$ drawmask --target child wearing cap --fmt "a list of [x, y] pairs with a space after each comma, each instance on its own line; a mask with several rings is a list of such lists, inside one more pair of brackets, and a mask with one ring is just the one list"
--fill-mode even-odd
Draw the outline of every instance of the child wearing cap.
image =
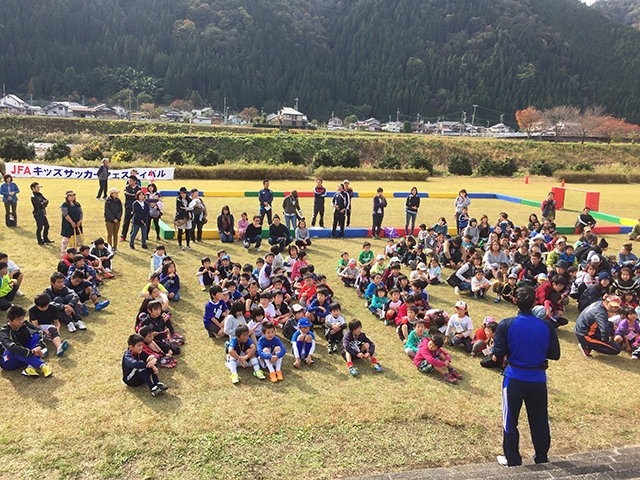
[[330, 304], [329, 308], [330, 314], [326, 317], [325, 324], [325, 336], [328, 346], [328, 353], [331, 354], [338, 351], [340, 345], [343, 339], [344, 331], [347, 327], [346, 322], [341, 313], [341, 307], [339, 303], [335, 302]]
[[344, 336], [343, 341], [343, 347], [342, 354], [346, 361], [349, 369], [349, 373], [354, 376], [359, 373], [353, 363], [355, 359], [370, 359], [373, 368], [378, 372], [382, 372], [382, 368], [377, 361], [374, 355], [375, 351], [375, 345], [371, 339], [362, 331], [362, 324], [360, 320], [354, 319], [348, 323], [348, 330]]
[[450, 316], [445, 333], [445, 340], [448, 345], [453, 346], [462, 344], [466, 353], [471, 353], [472, 347], [471, 337], [473, 333], [473, 326], [471, 318], [468, 315], [468, 311], [466, 303], [460, 299], [454, 306], [456, 313]]
[[[474, 356], [483, 351], [488, 345], [490, 334], [489, 330], [488, 325], [497, 325], [495, 318], [487, 315], [483, 321], [482, 326], [476, 330], [472, 342], [472, 351], [469, 355]], [[495, 328], [493, 331], [495, 332]]]
[[308, 319], [303, 317], [298, 321], [298, 329], [293, 335], [291, 340], [292, 346], [292, 350], [294, 357], [294, 368], [300, 368], [302, 359], [309, 365], [313, 364], [313, 355], [316, 346], [315, 335], [311, 329], [312, 325]]
[[380, 275], [383, 275], [385, 271], [385, 267], [384, 262], [385, 258], [383, 254], [378, 254], [376, 258], [374, 263], [371, 268], [371, 274], [380, 273]]
[[233, 384], [237, 384], [240, 380], [237, 371], [238, 366], [245, 368], [251, 366], [254, 370], [253, 375], [260, 380], [264, 380], [265, 376], [260, 367], [257, 356], [256, 345], [249, 335], [249, 328], [245, 325], [238, 325], [235, 330], [234, 334], [231, 339], [229, 345], [226, 365], [229, 369], [231, 373], [231, 379]]
[[425, 373], [429, 373], [434, 370], [441, 374], [448, 383], [457, 384], [463, 377], [451, 366], [451, 359], [449, 355], [442, 347], [445, 341], [440, 335], [434, 335], [433, 337], [422, 341], [414, 358], [414, 363], [420, 372]]
[[516, 292], [518, 288], [517, 281], [518, 277], [516, 273], [509, 273], [506, 283], [502, 285], [498, 292], [498, 295], [494, 303], [499, 303], [503, 298], [509, 302], [516, 304]]
[[339, 273], [339, 275], [345, 287], [352, 287], [355, 285], [358, 274], [358, 270], [356, 267], [356, 260], [352, 258], [348, 260], [347, 266], [342, 269]]

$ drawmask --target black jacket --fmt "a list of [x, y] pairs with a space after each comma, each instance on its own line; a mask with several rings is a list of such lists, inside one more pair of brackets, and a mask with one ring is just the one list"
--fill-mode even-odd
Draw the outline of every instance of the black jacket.
[[123, 208], [122, 201], [118, 198], [114, 198], [109, 196], [105, 202], [104, 213], [105, 222], [113, 223], [115, 219], [116, 220], [120, 221], [122, 217], [123, 212]]
[[15, 355], [19, 355], [25, 357], [29, 357], [33, 356], [31, 350], [24, 346], [31, 338], [34, 334], [39, 336], [39, 346], [44, 348], [45, 346], [43, 339], [43, 332], [39, 329], [29, 322], [24, 322], [22, 326], [14, 332], [7, 323], [0, 328], [0, 349], [2, 354], [5, 350], [10, 352]]
[[33, 192], [31, 197], [31, 201], [33, 206], [33, 212], [34, 217], [39, 216], [46, 216], [46, 208], [49, 202], [41, 193], [37, 192]]

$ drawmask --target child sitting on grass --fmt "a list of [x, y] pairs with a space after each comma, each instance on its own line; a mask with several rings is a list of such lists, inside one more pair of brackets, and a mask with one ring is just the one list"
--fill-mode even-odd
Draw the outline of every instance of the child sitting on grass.
[[390, 325], [394, 325], [397, 317], [399, 308], [404, 302], [401, 296], [400, 290], [397, 288], [392, 288], [389, 292], [389, 299], [385, 303], [383, 309], [384, 322], [385, 326]]
[[270, 322], [265, 322], [262, 327], [262, 331], [263, 335], [259, 338], [257, 347], [259, 357], [261, 362], [269, 371], [269, 378], [272, 383], [283, 380], [281, 368], [282, 360], [286, 352], [286, 348], [280, 339], [275, 335], [276, 331], [275, 325]]
[[445, 333], [445, 340], [447, 344], [451, 346], [458, 345], [463, 345], [464, 349], [466, 353], [471, 353], [472, 349], [471, 336], [473, 333], [473, 327], [472, 322], [468, 314], [467, 306], [465, 302], [460, 300], [454, 306], [456, 313], [450, 316]]
[[336, 269], [336, 272], [339, 276], [343, 270], [347, 267], [349, 259], [349, 253], [345, 251], [345, 252], [342, 253]]
[[629, 307], [622, 307], [620, 311], [621, 320], [616, 329], [615, 330], [614, 341], [625, 349], [626, 352], [630, 353], [633, 351], [633, 347], [640, 345], [638, 341], [640, 338], [640, 322], [638, 322], [638, 316], [635, 310]]
[[415, 306], [412, 305], [406, 309], [406, 316], [401, 317], [397, 316], [395, 322], [397, 326], [396, 331], [403, 344], [407, 342], [409, 336], [411, 331], [413, 331], [415, 324], [418, 320], [418, 316], [419, 309]]
[[338, 351], [339, 346], [343, 340], [344, 332], [347, 326], [344, 318], [341, 314], [341, 307], [339, 303], [335, 302], [329, 305], [330, 315], [326, 317], [325, 324], [325, 336], [328, 346], [328, 353], [331, 354]]
[[370, 267], [366, 266], [360, 268], [358, 276], [354, 285], [355, 289], [356, 289], [356, 293], [359, 298], [363, 298], [370, 283], [371, 283], [370, 276]]
[[367, 240], [363, 244], [363, 249], [359, 255], [358, 260], [360, 266], [373, 266], [374, 260], [374, 253], [371, 249], [371, 245]]
[[375, 294], [372, 298], [370, 303], [368, 307], [369, 311], [380, 320], [384, 320], [384, 306], [387, 302], [386, 289], [384, 286], [378, 286], [376, 289]]
[[128, 386], [135, 387], [146, 384], [150, 390], [152, 396], [156, 397], [169, 388], [158, 380], [157, 358], [143, 352], [144, 346], [144, 338], [138, 334], [133, 334], [128, 339], [128, 348], [125, 352], [122, 359], [123, 381]]
[[457, 384], [462, 377], [452, 366], [450, 356], [442, 347], [444, 343], [444, 339], [439, 335], [434, 335], [433, 337], [422, 342], [414, 358], [414, 363], [421, 373], [428, 373], [434, 370], [441, 374], [448, 383]]
[[4, 351], [2, 355], [1, 366], [3, 370], [12, 370], [23, 368], [22, 375], [32, 377], [39, 377], [39, 370], [45, 378], [52, 375], [52, 368], [41, 360], [46, 351], [44, 340], [44, 332], [25, 320], [26, 310], [18, 305], [13, 305], [7, 309], [7, 323], [0, 328], [0, 345]]
[[439, 264], [437, 257], [434, 256], [431, 260], [430, 265], [427, 272], [427, 280], [430, 285], [437, 285], [442, 283], [442, 270]]
[[264, 374], [260, 368], [257, 356], [256, 346], [250, 337], [247, 325], [238, 325], [233, 334], [229, 345], [226, 365], [231, 372], [231, 379], [233, 384], [237, 384], [240, 380], [237, 371], [238, 366], [245, 368], [251, 366], [254, 370], [253, 375], [260, 380], [265, 380]]
[[477, 269], [471, 281], [471, 289], [474, 299], [484, 298], [486, 293], [491, 287], [491, 283], [485, 278], [484, 273], [481, 269]]
[[210, 338], [222, 337], [225, 336], [224, 327], [224, 321], [228, 313], [228, 309], [226, 304], [222, 298], [222, 287], [215, 285], [209, 288], [210, 299], [205, 306], [205, 310], [203, 318], [205, 328], [208, 332]]
[[326, 318], [329, 314], [329, 307], [330, 303], [328, 298], [329, 292], [325, 289], [318, 289], [316, 293], [316, 297], [309, 305], [306, 313], [306, 317], [312, 324], [319, 325], [324, 325]]
[[[229, 338], [231, 341], [234, 338], [237, 327], [244, 325], [248, 325], [244, 316], [245, 308], [244, 301], [238, 300], [233, 302], [226, 317], [224, 321], [224, 332]], [[251, 339], [256, 343], [255, 337]]]
[[205, 257], [201, 259], [201, 265], [195, 275], [198, 279], [202, 291], [206, 290], [213, 285], [219, 283], [218, 273], [212, 265], [209, 257]]
[[166, 355], [170, 350], [174, 356], [180, 354], [180, 346], [183, 342], [183, 338], [175, 332], [170, 318], [167, 314], [162, 312], [162, 305], [159, 301], [148, 298], [144, 300], [141, 307], [141, 311], [138, 316], [138, 324], [136, 330], [137, 331], [146, 326], [150, 326], [156, 334], [154, 340]]
[[176, 302], [180, 300], [180, 296], [179, 292], [180, 288], [180, 280], [174, 262], [169, 262], [171, 263], [164, 264], [160, 278], [160, 282], [166, 289], [168, 293], [168, 298], [172, 301]]
[[349, 369], [349, 373], [354, 376], [358, 374], [358, 371], [354, 365], [353, 361], [358, 358], [361, 359], [370, 359], [373, 368], [378, 372], [382, 372], [382, 368], [374, 356], [375, 350], [375, 345], [362, 330], [362, 324], [360, 320], [354, 319], [348, 323], [348, 330], [344, 336], [343, 341], [343, 347], [342, 354], [346, 361]]
[[302, 359], [309, 365], [313, 364], [313, 354], [315, 351], [316, 342], [314, 333], [311, 329], [312, 325], [308, 319], [303, 317], [298, 321], [298, 329], [293, 335], [291, 340], [292, 346], [292, 350], [294, 357], [294, 367], [300, 368]]
[[375, 295], [376, 297], [378, 288], [382, 287], [384, 289], [385, 287], [382, 281], [382, 274], [378, 273], [374, 273], [376, 274], [371, 274], [371, 281], [367, 287], [364, 293], [364, 297], [369, 305]]
[[[413, 330], [409, 333], [404, 345], [405, 353], [411, 358], [415, 357], [422, 341], [429, 338], [429, 334], [426, 330], [426, 322], [423, 320], [416, 320]], [[412, 312], [412, 316], [415, 316], [417, 310], [410, 308], [407, 312]]]
[[[482, 326], [476, 330], [472, 342], [472, 349], [471, 356], [476, 356], [485, 349], [488, 345], [490, 336], [488, 331], [492, 328], [487, 326], [492, 325], [497, 325], [494, 317], [488, 316], [484, 319]], [[496, 328], [493, 328], [494, 333]]]
[[158, 361], [157, 365], [163, 368], [172, 369], [176, 367], [178, 362], [172, 355], [174, 355], [170, 349], [166, 354], [154, 340], [157, 334], [152, 327], [147, 325], [141, 328], [138, 333], [144, 338], [143, 352], [149, 355], [156, 357]]
[[156, 271], [162, 266], [163, 260], [166, 256], [166, 251], [164, 245], [157, 245], [157, 246], [151, 258], [150, 264], [152, 272]]
[[44, 334], [44, 339], [51, 341], [56, 348], [56, 356], [62, 357], [69, 346], [69, 342], [61, 339], [59, 332], [60, 328], [59, 311], [46, 294], [43, 293], [36, 296], [34, 300], [34, 304], [29, 310], [29, 320], [33, 325], [41, 330]]
[[54, 304], [59, 311], [60, 319], [67, 327], [67, 330], [71, 333], [75, 332], [76, 328], [82, 330], [86, 330], [86, 325], [82, 322], [80, 314], [82, 305], [77, 294], [69, 288], [65, 286], [65, 277], [61, 272], [56, 272], [50, 276], [50, 286], [45, 289], [44, 292]]
[[345, 287], [354, 287], [358, 276], [358, 270], [356, 267], [356, 259], [349, 259], [347, 265], [338, 273]]

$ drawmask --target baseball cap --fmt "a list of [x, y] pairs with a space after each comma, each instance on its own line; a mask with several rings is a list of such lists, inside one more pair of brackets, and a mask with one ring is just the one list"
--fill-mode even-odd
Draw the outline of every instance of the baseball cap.
[[418, 269], [421, 270], [427, 270], [427, 268], [425, 264], [426, 263], [420, 262], [418, 266]]
[[483, 325], [485, 325], [485, 326], [492, 323], [496, 323], [496, 322], [495, 318], [491, 316], [486, 316], [483, 322]]
[[230, 256], [226, 254], [222, 256], [221, 259], [222, 260], [230, 260]]
[[400, 259], [397, 257], [393, 257], [390, 259], [390, 263], [400, 263]]
[[291, 308], [294, 313], [295, 313], [299, 312], [304, 311], [304, 307], [299, 304], [294, 304]]
[[567, 261], [563, 260], [561, 260], [556, 263], [556, 267], [562, 268], [566, 270], [567, 269], [569, 265]]
[[590, 231], [588, 232], [592, 231], [591, 227], [587, 226], [588, 227], [585, 227], [583, 231], [585, 232]]
[[534, 242], [536, 240], [543, 240], [544, 242], [545, 238], [544, 235], [543, 235], [539, 233], [533, 237]]
[[350, 183], [348, 179], [346, 179], [342, 182], [347, 184]]
[[467, 306], [465, 302], [461, 300], [460, 300], [456, 302], [454, 306], [456, 308], [467, 308]]
[[514, 273], [510, 273], [512, 274], [509, 274], [508, 278], [512, 278], [517, 279], [518, 277], [518, 275]]
[[592, 263], [600, 263], [601, 259], [596, 253], [589, 258], [589, 261]]
[[298, 327], [311, 327], [311, 323], [305, 316], [298, 321]]
[[356, 260], [357, 259], [352, 258], [350, 260], [349, 258], [348, 264], [351, 265], [355, 265], [357, 263]]
[[538, 280], [543, 279], [548, 279], [547, 275], [543, 273], [541, 273], [536, 276], [536, 277]]
[[609, 295], [606, 299], [606, 300], [610, 305], [619, 307], [622, 305], [622, 301], [619, 296], [615, 295]]
[[384, 258], [385, 258], [383, 254], [378, 254], [376, 258], [376, 260], [384, 260]]

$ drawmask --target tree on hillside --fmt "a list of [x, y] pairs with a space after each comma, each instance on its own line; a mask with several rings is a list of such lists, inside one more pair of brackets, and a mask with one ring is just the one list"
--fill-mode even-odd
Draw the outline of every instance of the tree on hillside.
[[352, 123], [354, 123], [358, 122], [358, 117], [355, 115], [348, 115], [344, 120], [344, 126], [345, 124], [348, 128]]
[[193, 110], [194, 106], [193, 102], [190, 100], [175, 100], [170, 104], [170, 108], [175, 110], [182, 111], [189, 111]]
[[253, 107], [246, 107], [241, 111], [239, 113], [240, 118], [246, 123], [247, 123], [251, 122], [252, 118], [257, 117], [259, 112], [258, 112], [257, 108]]
[[637, 134], [640, 130], [640, 126], [628, 123], [623, 119], [619, 119], [609, 116], [603, 118], [601, 123], [597, 130], [598, 134], [607, 139], [607, 143], [610, 144], [615, 139], [620, 139], [631, 136], [635, 133]]
[[605, 118], [603, 114], [604, 112], [604, 107], [600, 106], [592, 106], [584, 108], [577, 118], [578, 132], [581, 138], [581, 144], [583, 144], [586, 137], [597, 131]]
[[557, 142], [560, 135], [565, 128], [567, 123], [575, 122], [579, 114], [579, 110], [574, 106], [559, 106], [548, 109], [543, 112], [544, 118], [545, 120], [554, 131], [555, 141]]
[[528, 108], [521, 110], [516, 111], [516, 119], [519, 126], [520, 130], [526, 132], [527, 136], [527, 139], [530, 139], [531, 135], [536, 127], [537, 127], [542, 123], [544, 119], [542, 113], [534, 107], [528, 107]]

